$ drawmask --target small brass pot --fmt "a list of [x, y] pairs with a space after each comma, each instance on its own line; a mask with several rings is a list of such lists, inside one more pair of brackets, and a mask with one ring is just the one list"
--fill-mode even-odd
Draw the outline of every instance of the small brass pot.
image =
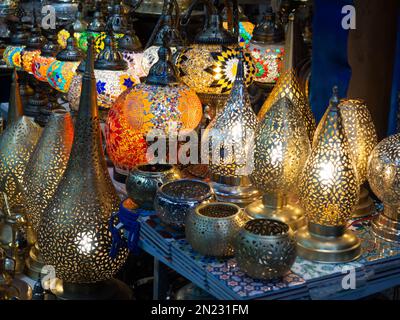
[[167, 182], [177, 180], [181, 178], [181, 172], [174, 166], [167, 164], [158, 164], [154, 165], [138, 165], [130, 172], [126, 181], [126, 188], [128, 195], [136, 204], [145, 209], [154, 209], [154, 200], [156, 195], [157, 189]]
[[202, 204], [194, 209], [190, 213], [186, 218], [185, 224], [186, 238], [191, 245], [193, 249], [206, 256], [223, 257], [233, 256], [234, 252], [234, 242], [241, 228], [249, 219], [237, 205], [229, 203], [216, 203], [210, 203]]
[[283, 276], [289, 271], [296, 258], [296, 244], [293, 238], [293, 233], [287, 224], [276, 220], [266, 219], [257, 219], [247, 222], [241, 231], [235, 243], [235, 256], [240, 269], [252, 278], [269, 280]]
[[159, 218], [166, 224], [179, 228], [183, 228], [185, 219], [190, 211], [202, 203], [207, 203], [213, 199], [213, 195], [212, 190], [209, 184], [203, 181], [186, 179], [182, 179], [167, 183], [160, 187], [157, 191], [154, 205]]

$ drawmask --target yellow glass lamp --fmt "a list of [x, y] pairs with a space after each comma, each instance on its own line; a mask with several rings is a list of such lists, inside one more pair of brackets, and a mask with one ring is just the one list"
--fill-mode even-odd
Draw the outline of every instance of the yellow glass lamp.
[[306, 224], [303, 210], [300, 205], [288, 203], [288, 195], [298, 193], [298, 180], [311, 149], [310, 144], [304, 122], [299, 112], [295, 107], [290, 100], [285, 97], [278, 100], [268, 111], [258, 126], [255, 135], [254, 164], [254, 169], [251, 176], [258, 189], [263, 192], [263, 199], [255, 202], [246, 207], [245, 212], [249, 215], [255, 218], [261, 218], [276, 219], [286, 223], [294, 230], [298, 229]]
[[76, 47], [76, 41], [74, 37], [70, 36], [67, 41], [68, 43], [66, 48], [58, 53], [56, 57], [56, 61], [53, 62], [49, 65], [47, 73], [47, 78], [48, 82], [52, 87], [61, 92], [66, 93], [69, 91], [72, 81], [80, 62], [83, 57], [83, 53], [80, 49]]
[[178, 80], [171, 59], [171, 53], [169, 48], [162, 46], [159, 50], [159, 60], [151, 69], [149, 75], [144, 83], [136, 85], [121, 94], [109, 112], [106, 124], [106, 136], [107, 152], [115, 167], [114, 174], [116, 179], [122, 180], [135, 165], [148, 162], [147, 154], [148, 146], [146, 139], [148, 134], [156, 131], [166, 136], [170, 133], [186, 129], [191, 130], [195, 129], [201, 121], [202, 115], [202, 105], [195, 92]]
[[[205, 1], [208, 18], [208, 23], [200, 33], [196, 36], [193, 44], [188, 47], [183, 49], [178, 56], [176, 63], [181, 80], [198, 94], [203, 104], [207, 105], [211, 107], [211, 116], [214, 117], [224, 107], [235, 80], [238, 62], [237, 53], [238, 55], [237, 46], [238, 40], [228, 31], [223, 28], [221, 19], [212, 1]], [[251, 84], [253, 80], [255, 71], [254, 64], [251, 55], [245, 51], [244, 56], [244, 78], [247, 86]], [[200, 1], [194, 1], [187, 12], [187, 16], [183, 18], [183, 24], [185, 24], [194, 7]]]
[[[141, 80], [137, 77], [134, 77], [127, 72], [128, 67], [121, 54], [115, 47], [115, 43], [110, 34], [105, 41], [106, 44], [104, 49], [98, 55], [94, 65], [95, 69], [96, 84], [98, 105], [100, 110], [107, 113], [119, 95], [127, 89], [131, 88]], [[78, 68], [78, 71], [74, 77], [67, 98], [72, 109], [76, 111], [78, 110], [81, 93], [82, 72], [79, 72], [80, 68]]]
[[286, 36], [284, 64], [283, 72], [280, 77], [271, 93], [263, 105], [258, 115], [259, 119], [263, 118], [265, 114], [272, 106], [275, 102], [281, 98], [286, 97], [291, 101], [300, 112], [304, 119], [310, 141], [312, 141], [314, 134], [316, 125], [314, 116], [312, 112], [307, 98], [301, 86], [295, 71], [293, 61], [294, 55], [293, 51], [294, 41], [294, 14], [292, 13], [289, 17], [289, 22]]
[[[79, 7], [77, 12], [76, 13], [75, 21], [72, 22], [72, 31], [77, 43], [79, 43], [80, 38], [82, 34], [87, 30], [88, 24], [84, 19], [82, 11], [81, 4], [79, 4]], [[59, 46], [63, 49], [65, 49], [67, 45], [67, 41], [70, 36], [70, 32], [71, 30], [68, 30], [64, 28], [64, 29], [60, 30], [57, 35], [57, 39]]]
[[400, 156], [400, 134], [396, 134], [388, 137], [383, 140], [375, 147], [370, 156], [368, 167], [368, 180], [372, 190], [376, 195], [384, 204], [384, 211], [372, 221], [372, 232], [378, 237], [387, 241], [400, 243], [400, 195], [399, 188], [400, 166], [399, 162]]
[[276, 83], [280, 76], [283, 68], [283, 61], [285, 49], [284, 38], [284, 33], [282, 25], [279, 23], [279, 19], [275, 19], [275, 14], [270, 10], [265, 14], [263, 19], [260, 24], [258, 24], [254, 31], [252, 39], [247, 46], [247, 48], [252, 55], [256, 68], [255, 78], [254, 80], [257, 84], [265, 86], [272, 86]]
[[330, 103], [329, 111], [318, 134], [316, 142], [307, 160], [302, 174], [300, 178], [300, 202], [305, 211], [308, 225], [298, 230], [296, 234], [298, 255], [309, 260], [331, 263], [338, 263], [351, 261], [359, 257], [361, 253], [360, 241], [347, 227], [347, 223], [358, 200], [359, 192], [359, 186], [356, 167], [353, 160], [345, 130], [343, 118], [338, 107], [337, 87]]
[[255, 188], [250, 179], [250, 175], [252, 171], [252, 161], [255, 133], [258, 122], [255, 114], [251, 107], [249, 96], [246, 87], [244, 75], [244, 59], [242, 51], [239, 51], [238, 60], [239, 60], [238, 69], [235, 82], [225, 107], [213, 120], [204, 132], [201, 144], [208, 143], [210, 152], [209, 157], [209, 169], [211, 173], [212, 185], [217, 198], [220, 201], [236, 203], [241, 206], [245, 206], [261, 197], [259, 191]]

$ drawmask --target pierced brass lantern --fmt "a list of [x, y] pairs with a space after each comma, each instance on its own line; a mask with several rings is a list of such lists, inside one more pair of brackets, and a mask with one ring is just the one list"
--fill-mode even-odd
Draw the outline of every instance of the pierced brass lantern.
[[310, 141], [312, 141], [316, 126], [315, 119], [310, 107], [307, 96], [305, 95], [304, 90], [300, 84], [294, 66], [293, 60], [294, 56], [293, 52], [294, 42], [294, 16], [292, 13], [289, 18], [288, 30], [286, 36], [284, 66], [284, 71], [277, 82], [274, 88], [263, 105], [258, 115], [258, 119], [262, 119], [267, 111], [271, 108], [274, 103], [281, 98], [287, 97], [300, 112], [303, 117]]
[[297, 194], [298, 178], [302, 170], [310, 152], [310, 144], [303, 119], [298, 111], [289, 99], [283, 98], [277, 101], [269, 110], [258, 126], [256, 131], [254, 155], [254, 169], [251, 176], [255, 184], [259, 190], [264, 192], [263, 199], [250, 204], [246, 209], [246, 213], [257, 218], [271, 218], [279, 220], [289, 225], [295, 230], [305, 224], [304, 214], [302, 208], [298, 205], [288, 203], [287, 199], [290, 194]]
[[243, 55], [240, 50], [239, 57], [238, 69], [235, 82], [225, 107], [210, 124], [204, 133], [203, 138], [209, 145], [210, 149], [209, 160], [209, 167], [213, 181], [212, 185], [218, 200], [228, 202], [233, 202], [240, 205], [246, 205], [254, 201], [260, 197], [259, 193], [252, 184], [249, 177], [252, 169], [252, 160], [255, 132], [258, 123], [257, 118], [251, 107], [250, 101], [244, 78]]
[[368, 167], [368, 180], [372, 190], [384, 204], [384, 210], [372, 223], [372, 230], [375, 235], [388, 241], [396, 242], [400, 242], [400, 191], [399, 187], [400, 179], [400, 134], [396, 134], [388, 137], [380, 142], [374, 149], [370, 155]]
[[300, 179], [300, 201], [305, 211], [308, 225], [298, 230], [296, 234], [298, 245], [298, 254], [306, 259], [331, 263], [352, 261], [361, 255], [360, 242], [352, 232], [346, 229], [346, 224], [352, 213], [358, 199], [359, 187], [356, 168], [353, 161], [342, 118], [338, 108], [337, 88], [335, 88], [329, 111], [310, 155], [306, 163]]
[[39, 227], [38, 241], [42, 254], [44, 262], [55, 267], [56, 276], [63, 281], [63, 292], [57, 293], [64, 298], [78, 298], [87, 299], [88, 294], [92, 299], [99, 296], [103, 298], [120, 292], [121, 283], [111, 279], [124, 263], [127, 256], [127, 250], [121, 250], [114, 260], [109, 256], [112, 240], [108, 227], [111, 214], [117, 211], [120, 202], [110, 178], [107, 168], [101, 142], [101, 133], [98, 118], [98, 110], [96, 92], [96, 83], [94, 75], [93, 40], [90, 40], [85, 70], [82, 81], [82, 93], [79, 110], [75, 126], [75, 134], [69, 161], [64, 174], [52, 199], [42, 215]]

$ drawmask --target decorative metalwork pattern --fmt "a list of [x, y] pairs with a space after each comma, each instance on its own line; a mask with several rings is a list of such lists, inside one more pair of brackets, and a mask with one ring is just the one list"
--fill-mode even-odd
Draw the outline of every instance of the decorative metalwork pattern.
[[157, 165], [138, 165], [130, 172], [126, 181], [126, 189], [129, 197], [142, 208], [147, 209], [154, 209], [154, 199], [158, 188], [168, 182], [180, 179], [182, 176], [180, 172], [175, 166], [159, 164]]
[[288, 98], [281, 98], [269, 109], [257, 128], [255, 136], [254, 163], [254, 170], [252, 176], [254, 182], [259, 189], [266, 192], [297, 193], [298, 179], [310, 152], [310, 144], [304, 122], [299, 111]]
[[106, 133], [107, 151], [113, 163], [118, 167], [128, 169], [132, 169], [136, 165], [147, 162], [146, 156], [147, 144], [145, 138], [146, 134], [153, 130], [160, 130], [166, 134], [172, 131], [184, 129], [195, 129], [200, 122], [202, 117], [202, 107], [199, 99], [193, 90], [189, 89], [186, 85], [175, 83], [167, 86], [163, 86], [144, 84], [137, 85], [121, 94], [109, 112], [106, 127]]
[[195, 209], [186, 217], [185, 224], [186, 239], [192, 245], [193, 249], [206, 256], [225, 257], [234, 255], [234, 243], [241, 228], [249, 219], [238, 206], [230, 203], [211, 203], [200, 205]]
[[57, 277], [68, 283], [91, 283], [111, 279], [124, 263], [127, 256], [127, 249], [120, 250], [116, 258], [112, 259], [109, 255], [112, 239], [108, 226], [111, 214], [117, 211], [120, 202], [110, 178], [102, 149], [101, 134], [99, 123], [93, 60], [93, 44], [90, 42], [86, 64], [86, 69], [82, 82], [82, 94], [80, 106], [75, 126], [75, 135], [70, 157], [66, 170], [51, 201], [43, 213], [39, 227], [38, 243], [41, 248], [44, 262], [55, 267]]
[[24, 203], [22, 193], [22, 187], [23, 177], [29, 160], [40, 137], [41, 131], [41, 127], [28, 118], [23, 116], [4, 131], [0, 143], [0, 191], [5, 192], [7, 195], [9, 203], [11, 207], [23, 207]]
[[[238, 53], [236, 49], [231, 48], [218, 45], [195, 45], [182, 51], [179, 55], [177, 59], [176, 65], [178, 69], [181, 80], [187, 85], [198, 93], [211, 94], [228, 94], [232, 88], [236, 76], [238, 61], [237, 57]], [[246, 52], [245, 57], [244, 69], [245, 73], [246, 85], [250, 85], [253, 80], [255, 72], [254, 64], [251, 55]]]
[[396, 134], [388, 137], [383, 140], [375, 147], [370, 156], [368, 167], [368, 181], [373, 191], [376, 195], [384, 204], [384, 208], [385, 214], [391, 207], [394, 211], [392, 216], [395, 220], [400, 212], [399, 208], [400, 200], [400, 188], [398, 187], [400, 183], [400, 166], [399, 162], [400, 156], [400, 134]]
[[369, 156], [376, 145], [378, 143], [376, 130], [370, 113], [367, 106], [363, 100], [355, 99], [343, 99], [339, 105], [340, 112], [341, 112], [346, 135], [350, 147], [350, 151], [356, 166], [360, 185], [365, 182], [367, 174], [367, 168]]
[[55, 111], [50, 117], [49, 121], [43, 132], [41, 137], [28, 163], [23, 180], [23, 193], [26, 206], [26, 214], [29, 222], [37, 234], [39, 226], [41, 215], [51, 200], [62, 177], [66, 168], [70, 154], [74, 135], [72, 118], [69, 113], [61, 111]]
[[300, 112], [303, 116], [310, 141], [312, 141], [314, 134], [316, 126], [315, 119], [312, 112], [307, 98], [304, 94], [297, 78], [295, 71], [291, 69], [282, 74], [270, 95], [263, 105], [258, 115], [259, 119], [263, 118], [265, 114], [272, 106], [275, 102], [281, 98], [285, 97], [289, 99]]
[[[98, 106], [105, 109], [110, 109], [112, 105], [120, 94], [124, 91], [132, 87], [136, 84], [140, 83], [140, 79], [138, 77], [134, 77], [126, 71], [98, 70], [95, 70], [96, 83]], [[70, 106], [74, 110], [78, 110], [81, 93], [81, 84], [82, 74], [76, 74], [73, 79], [67, 96]]]
[[204, 137], [205, 141], [209, 141], [210, 147], [210, 159], [209, 166], [211, 173], [226, 177], [235, 177], [246, 176], [251, 173], [253, 161], [252, 156], [254, 144], [255, 132], [258, 123], [257, 117], [252, 109], [248, 93], [242, 77], [238, 76], [224, 109], [213, 120], [209, 125], [204, 133]]
[[81, 62], [59, 61], [57, 60], [49, 65], [47, 75], [47, 80], [50, 85], [57, 90], [64, 93], [68, 93], [73, 78], [80, 63]]
[[201, 181], [184, 179], [170, 182], [160, 187], [157, 192], [154, 204], [157, 214], [162, 221], [167, 224], [179, 228], [184, 227], [185, 218], [193, 208], [197, 207], [200, 203], [206, 203], [212, 200], [213, 196], [211, 188], [207, 183]]
[[257, 219], [248, 221], [240, 233], [235, 246], [236, 252], [235, 256], [240, 269], [250, 276], [257, 279], [272, 279], [281, 277], [288, 273], [296, 258], [296, 244], [294, 240], [289, 226], [279, 221], [266, 219]]
[[40, 55], [38, 55], [34, 57], [32, 67], [32, 72], [35, 78], [40, 81], [45, 82], [47, 82], [47, 75], [48, 69], [51, 63], [52, 63], [57, 60], [53, 57], [44, 57]]
[[25, 46], [7, 46], [4, 51], [3, 56], [3, 60], [9, 68], [15, 68], [18, 70], [22, 70], [21, 52], [24, 50]]
[[329, 111], [318, 135], [316, 142], [306, 163], [301, 177], [300, 188], [300, 200], [309, 221], [316, 224], [327, 226], [341, 226], [346, 224], [352, 213], [354, 207], [358, 200], [359, 187], [356, 168], [350, 152], [349, 145], [345, 133], [343, 122], [337, 106], [331, 106]]
[[41, 52], [40, 50], [32, 50], [34, 51], [23, 50], [21, 54], [21, 58], [23, 70], [31, 74], [33, 73], [32, 68], [33, 70], [33, 64], [35, 57], [39, 56]]

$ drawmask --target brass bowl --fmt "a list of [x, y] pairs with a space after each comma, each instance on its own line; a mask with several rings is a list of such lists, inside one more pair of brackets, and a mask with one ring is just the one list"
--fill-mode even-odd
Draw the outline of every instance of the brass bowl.
[[293, 238], [293, 233], [287, 224], [276, 220], [266, 219], [257, 219], [247, 222], [241, 231], [235, 244], [235, 256], [240, 269], [252, 278], [268, 280], [284, 276], [290, 269], [296, 258], [296, 244]]
[[130, 172], [126, 181], [126, 189], [129, 197], [140, 207], [146, 209], [154, 209], [154, 200], [156, 195], [157, 189], [167, 182], [177, 180], [181, 178], [181, 172], [174, 166], [167, 164], [160, 164], [152, 165], [138, 165]]
[[240, 207], [234, 204], [233, 203], [208, 203], [202, 204], [194, 209], [190, 213], [186, 218], [185, 223], [186, 238], [194, 250], [206, 256], [223, 257], [233, 256], [234, 252], [234, 242], [241, 228], [249, 219], [243, 212]]
[[154, 206], [157, 213], [162, 222], [177, 228], [183, 228], [186, 216], [188, 215], [190, 211], [202, 203], [210, 202], [213, 198], [212, 189], [208, 183], [198, 180], [182, 179], [166, 183], [157, 190]]

